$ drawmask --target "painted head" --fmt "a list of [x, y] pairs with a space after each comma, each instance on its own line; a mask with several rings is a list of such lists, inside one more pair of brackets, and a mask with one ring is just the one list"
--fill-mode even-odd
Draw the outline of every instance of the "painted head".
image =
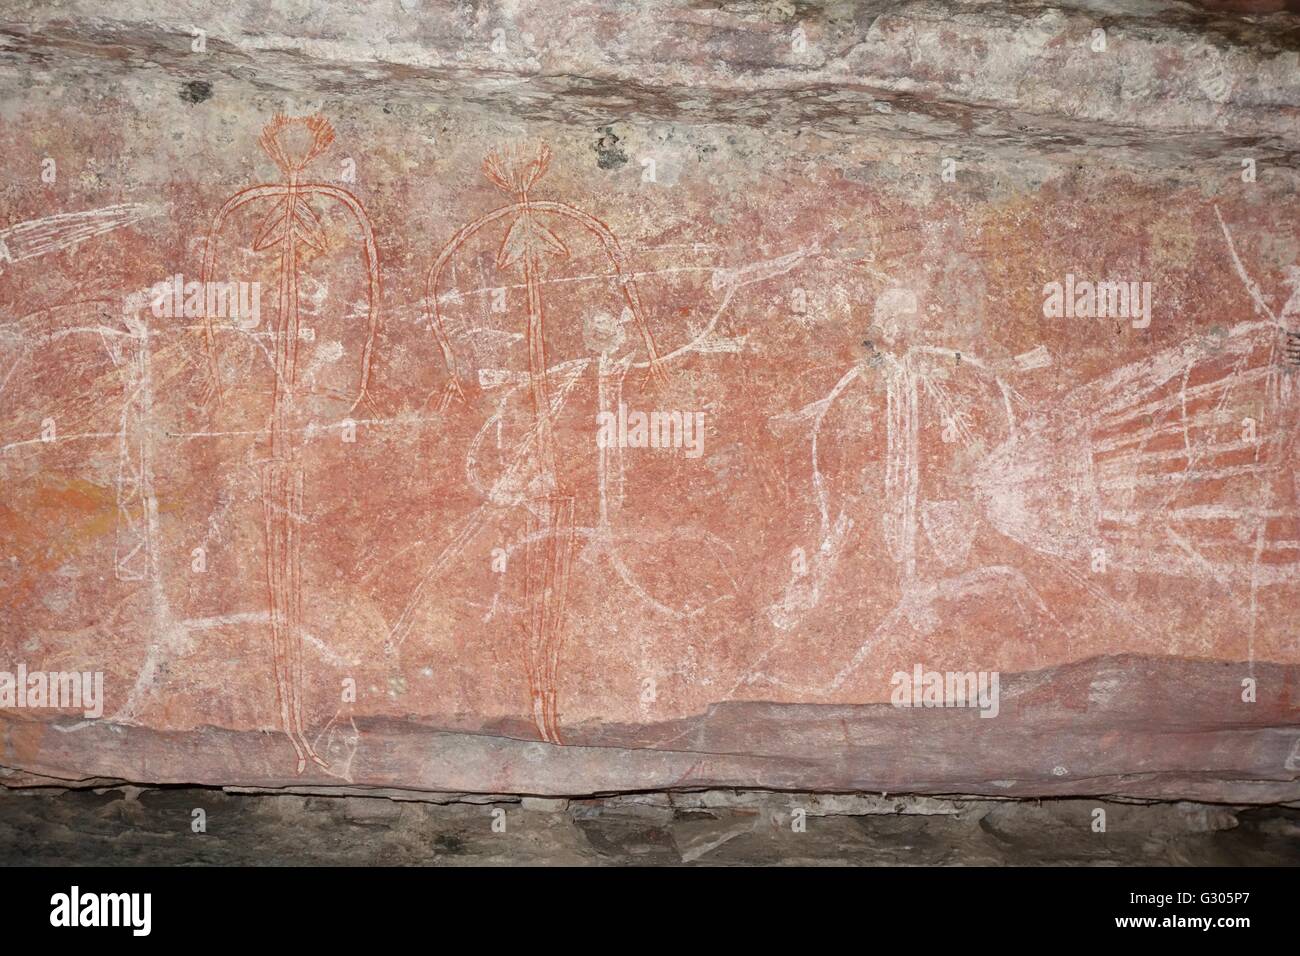
[[278, 114], [264, 127], [258, 142], [267, 154], [286, 175], [293, 177], [330, 146], [335, 134], [332, 125], [322, 116], [289, 117], [283, 114]]
[[586, 313], [583, 320], [583, 340], [587, 348], [594, 353], [607, 355], [619, 351], [625, 340], [623, 325], [632, 320], [630, 309], [624, 308], [622, 315], [617, 317], [610, 311], [598, 311]]
[[534, 147], [518, 146], [489, 152], [483, 161], [483, 173], [490, 181], [504, 192], [512, 196], [524, 196], [545, 174], [550, 165], [552, 154], [548, 145], [543, 143]]
[[917, 296], [911, 289], [895, 287], [886, 289], [879, 294], [875, 301], [872, 318], [873, 328], [885, 346], [894, 346], [901, 341], [908, 327], [918, 312]]

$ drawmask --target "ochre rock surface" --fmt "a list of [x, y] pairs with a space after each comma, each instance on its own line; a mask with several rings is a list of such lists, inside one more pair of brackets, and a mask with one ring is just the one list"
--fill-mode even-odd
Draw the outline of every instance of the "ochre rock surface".
[[[558, 18], [508, 22], [505, 43], [533, 43], [534, 58], [492, 60], [493, 22], [455, 24], [463, 57], [431, 26], [379, 48], [317, 35], [298, 58], [214, 28], [208, 54], [188, 52], [189, 29], [147, 18], [98, 22], [77, 48], [78, 12], [7, 25], [0, 102], [0, 304], [0, 671], [102, 673], [103, 709], [0, 708], [0, 764], [12, 785], [52, 779], [553, 794], [712, 786], [1019, 795], [1120, 794], [1250, 802], [1300, 798], [1300, 500], [1300, 315], [1295, 83], [1250, 84], [1296, 63], [1294, 16], [1266, 43], [1256, 21], [1208, 22], [1186, 12], [1119, 25], [1113, 57], [1167, 53], [1148, 84], [1131, 91], [1071, 86], [1089, 56], [1088, 12], [1014, 8], [1031, 36], [986, 13], [940, 28], [912, 3], [879, 16], [808, 21], [817, 63], [780, 67], [794, 19], [731, 22], [714, 57], [694, 11], [683, 48], [659, 57], [633, 44], [607, 56], [560, 42]], [[894, 707], [916, 670], [1001, 675], [996, 707]], [[655, 34], [656, 23], [597, 4], [600, 42]], [[247, 314], [185, 299], [203, 281], [244, 291]], [[1123, 281], [1109, 315], [1087, 314], [1089, 284]], [[742, 107], [746, 91], [785, 110], [769, 125]], [[1043, 80], [1017, 100], [1011, 78], [1023, 59]], [[637, 447], [639, 415], [654, 415], [664, 441]], [[987, 76], [943, 68], [945, 42]], [[844, 78], [873, 49], [871, 90]], [[827, 58], [828, 37], [859, 45]]]

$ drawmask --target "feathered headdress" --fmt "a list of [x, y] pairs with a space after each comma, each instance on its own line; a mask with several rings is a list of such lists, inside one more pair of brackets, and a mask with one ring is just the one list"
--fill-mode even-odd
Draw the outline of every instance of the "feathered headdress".
[[[259, 139], [260, 146], [285, 174], [302, 170], [316, 157], [325, 151], [333, 141], [335, 133], [331, 124], [323, 116], [290, 117], [279, 113], [264, 128]], [[305, 147], [291, 143], [287, 134], [293, 129], [305, 129], [309, 135]]]

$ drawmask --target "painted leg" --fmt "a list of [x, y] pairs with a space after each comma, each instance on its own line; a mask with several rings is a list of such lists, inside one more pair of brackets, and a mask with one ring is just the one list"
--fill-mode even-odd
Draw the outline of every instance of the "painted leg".
[[264, 466], [262, 477], [268, 590], [269, 594], [277, 693], [280, 706], [282, 726], [294, 747], [298, 758], [297, 772], [302, 773], [308, 758], [324, 768], [329, 765], [315, 753], [303, 730], [302, 707], [300, 534], [303, 479], [301, 464], [273, 460]]
[[562, 743], [559, 731], [557, 693], [559, 654], [563, 638], [564, 617], [574, 536], [574, 501], [572, 496], [557, 495], [535, 500], [528, 521], [526, 583], [529, 620], [528, 646], [534, 717], [543, 740], [553, 743]]

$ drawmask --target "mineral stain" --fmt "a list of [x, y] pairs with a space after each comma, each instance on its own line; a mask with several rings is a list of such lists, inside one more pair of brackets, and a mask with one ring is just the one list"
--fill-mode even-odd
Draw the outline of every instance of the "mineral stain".
[[200, 80], [194, 80], [183, 83], [179, 98], [194, 106], [211, 98], [213, 90], [211, 82]]
[[621, 140], [613, 131], [611, 127], [606, 126], [597, 130], [601, 135], [594, 146], [597, 156], [597, 165], [602, 169], [610, 170], [619, 168], [627, 163], [628, 158], [626, 153], [619, 144]]

